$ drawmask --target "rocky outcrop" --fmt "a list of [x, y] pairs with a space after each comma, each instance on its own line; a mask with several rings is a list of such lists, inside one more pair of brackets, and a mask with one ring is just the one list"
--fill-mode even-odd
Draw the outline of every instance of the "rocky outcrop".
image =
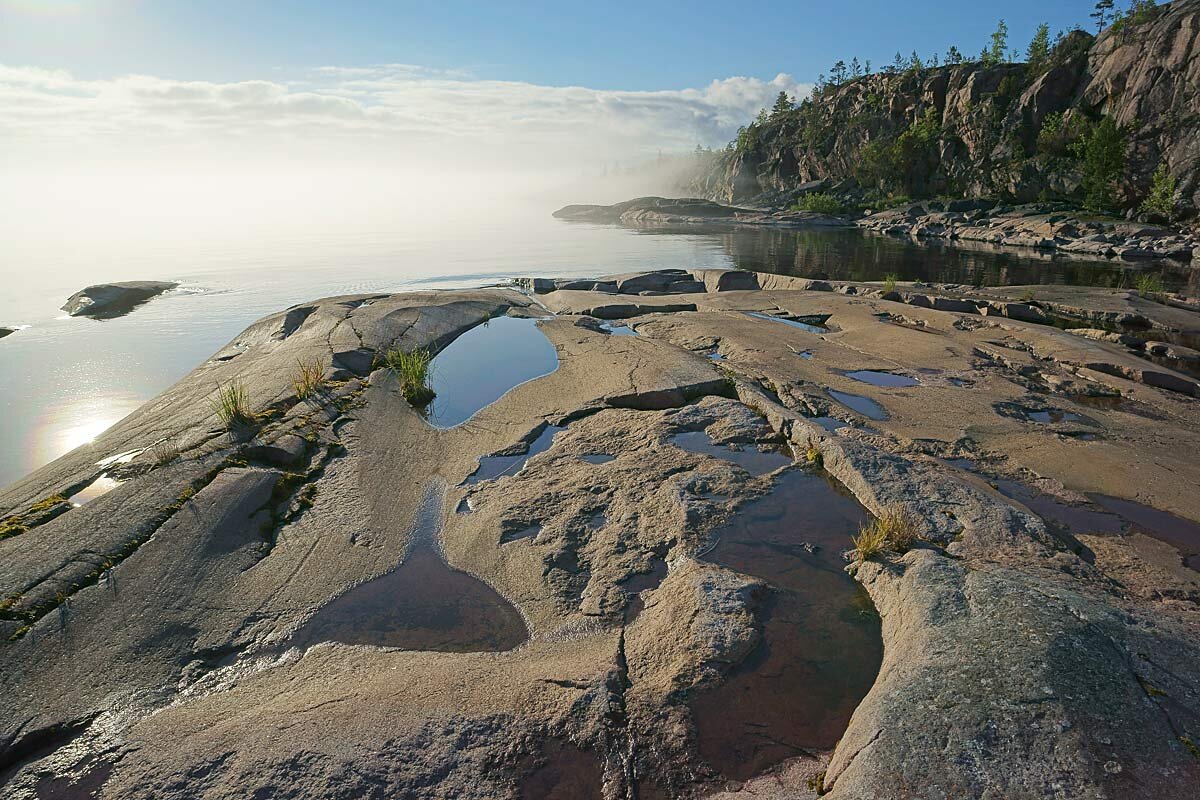
[[0, 326], [0, 338], [3, 338], [11, 334], [16, 332], [17, 329], [15, 328]]
[[638, 226], [685, 226], [741, 225], [787, 227], [843, 227], [849, 223], [839, 217], [809, 212], [785, 211], [771, 213], [723, 205], [704, 199], [643, 197], [608, 206], [598, 205], [569, 205], [554, 212], [553, 216], [567, 221]]
[[1048, 213], [1035, 205], [1024, 207], [1004, 207], [985, 201], [972, 205], [983, 205], [970, 210], [951, 210], [956, 204], [932, 201], [895, 208], [868, 215], [856, 221], [858, 227], [891, 235], [983, 242], [1008, 246], [1029, 247], [1092, 259], [1108, 258], [1132, 261], [1151, 259], [1169, 259], [1189, 263], [1200, 249], [1200, 241], [1195, 233], [1183, 233], [1169, 228], [1132, 222], [1115, 222], [1084, 218], [1060, 211]]
[[890, 145], [906, 132], [921, 131], [906, 143], [896, 187], [909, 196], [1006, 196], [1022, 203], [1046, 197], [1079, 200], [1083, 175], [1066, 142], [1072, 128], [1107, 115], [1123, 128], [1127, 164], [1119, 180], [1118, 199], [1123, 209], [1137, 206], [1148, 192], [1153, 172], [1163, 164], [1178, 181], [1181, 214], [1195, 215], [1200, 199], [1200, 114], [1200, 0], [1179, 0], [1110, 29], [1096, 39], [1080, 30], [1070, 33], [1039, 72], [1017, 63], [987, 67], [974, 63], [870, 75], [830, 88], [805, 107], [753, 126], [738, 145], [719, 155], [685, 190], [724, 202], [786, 203], [809, 191], [843, 191], [856, 180], [867, 189], [878, 179], [868, 167], [877, 153], [871, 148]]
[[[1034, 301], [934, 287], [883, 287], [700, 271], [617, 275], [531, 297], [511, 289], [346, 296], [309, 302], [262, 319], [162, 395], [96, 438], [0, 493], [0, 786], [17, 800], [81, 791], [122, 798], [403, 796], [473, 798], [506, 796], [653, 797], [931, 798], [942, 797], [1192, 799], [1200, 779], [1194, 744], [1200, 737], [1200, 579], [1170, 535], [1196, 527], [1200, 402], [1127, 375], [1149, 363], [1119, 341], [1073, 335], [1033, 320]], [[513, 388], [457, 428], [436, 429], [404, 400], [396, 375], [375, 365], [392, 348], [448, 353], [459, 337], [499, 315], [532, 316], [557, 353], [557, 370]], [[765, 528], [826, 527], [825, 505], [842, 504], [860, 518], [902, 507], [920, 531], [918, 540], [846, 560], [852, 526], [814, 542], [765, 538]], [[447, 574], [484, 583], [494, 601], [516, 610], [519, 646], [461, 647], [445, 632], [478, 621], [480, 609], [455, 605]], [[436, 647], [385, 644], [411, 608], [372, 586], [418, 564], [424, 573]], [[742, 690], [770, 659], [779, 627], [862, 630], [863, 652], [823, 639], [801, 652], [798, 668], [761, 675], [774, 696]], [[858, 707], [798, 740], [759, 723], [784, 700], [819, 718], [847, 681], [849, 665], [869, 677], [849, 698]], [[1092, 289], [1054, 300], [1104, 312], [1129, 306], [1170, 321], [1196, 312]], [[792, 563], [812, 578], [811, 604], [785, 614], [779, 582], [752, 572], [756, 563]], [[744, 727], [748, 753], [769, 753], [740, 785], [706, 746]], [[1134, 499], [1175, 526], [1110, 527], [1089, 497]], [[248, 419], [230, 426], [209, 405], [216, 387], [244, 381]], [[584, 312], [609, 301], [638, 305], [633, 335], [618, 335]], [[798, 479], [821, 487], [820, 501], [754, 511]], [[355, 636], [299, 637], [355, 598], [366, 598], [343, 622]], [[104, 473], [119, 485], [79, 507], [65, 500]], [[303, 396], [294, 379], [297, 361], [320, 363], [321, 386]], [[739, 566], [723, 561], [729, 528], [751, 525]], [[726, 687], [743, 727], [700, 708]], [[640, 296], [614, 291], [663, 291], [685, 282], [694, 292]], [[862, 400], [886, 408], [883, 418], [864, 416]], [[845, 606], [826, 604], [849, 584]]]
[[140, 281], [130, 281], [95, 285], [87, 287], [71, 296], [61, 308], [71, 316], [85, 316], [95, 318], [109, 318], [123, 315], [151, 299], [178, 286], [176, 282]]

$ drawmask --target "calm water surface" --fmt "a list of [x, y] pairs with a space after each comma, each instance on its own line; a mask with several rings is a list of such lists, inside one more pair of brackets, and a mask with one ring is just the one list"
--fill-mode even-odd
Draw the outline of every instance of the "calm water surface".
[[[128, 241], [119, 246], [66, 239], [24, 245], [0, 244], [0, 323], [31, 326], [0, 341], [0, 487], [90, 439], [186, 374], [254, 320], [293, 304], [335, 294], [476, 286], [523, 275], [578, 276], [672, 267], [734, 267], [829, 279], [878, 279], [891, 272], [901, 277], [985, 284], [1038, 282], [1116, 285], [1126, 279], [1120, 265], [1054, 260], [1029, 254], [925, 245], [850, 231], [796, 232], [761, 230], [707, 233], [644, 230], [562, 223], [550, 218], [549, 208], [464, 214], [450, 224], [425, 224], [404, 218], [367, 225], [299, 225], [285, 231], [257, 230], [240, 237], [210, 235], [204, 229], [187, 239]], [[177, 280], [182, 287], [116, 320], [65, 319], [59, 308], [68, 296], [89, 283], [136, 279]], [[1168, 287], [1185, 280], [1180, 272], [1163, 274]]]

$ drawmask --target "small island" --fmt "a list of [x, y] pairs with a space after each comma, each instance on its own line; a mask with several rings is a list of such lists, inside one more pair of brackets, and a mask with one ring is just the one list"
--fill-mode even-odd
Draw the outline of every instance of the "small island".
[[125, 315], [151, 299], [179, 286], [178, 282], [144, 281], [129, 281], [91, 285], [71, 296], [61, 308], [71, 316], [84, 316], [99, 319], [112, 318]]

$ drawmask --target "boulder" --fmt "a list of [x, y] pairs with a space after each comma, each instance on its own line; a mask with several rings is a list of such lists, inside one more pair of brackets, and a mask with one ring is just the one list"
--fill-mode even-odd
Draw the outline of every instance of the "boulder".
[[123, 315], [154, 297], [178, 286], [177, 282], [141, 281], [131, 281], [91, 285], [73, 295], [60, 308], [71, 316], [86, 316], [96, 318], [109, 318]]
[[760, 288], [757, 273], [739, 270], [705, 269], [698, 269], [691, 272], [692, 276], [698, 281], [703, 281], [708, 292], [716, 292], [746, 290], [756, 290]]

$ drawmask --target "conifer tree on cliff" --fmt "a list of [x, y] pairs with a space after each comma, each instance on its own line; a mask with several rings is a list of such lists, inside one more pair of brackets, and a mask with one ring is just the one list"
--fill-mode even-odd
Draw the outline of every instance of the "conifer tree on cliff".
[[1048, 63], [1050, 51], [1048, 24], [1042, 23], [1037, 29], [1035, 35], [1026, 52], [1026, 58], [1031, 72], [1040, 73]]
[[1007, 49], [1008, 29], [1006, 22], [1002, 19], [998, 23], [997, 29], [991, 36], [991, 42], [989, 56], [989, 65], [997, 65], [1003, 63], [1005, 59], [1005, 54]]
[[1096, 21], [1098, 32], [1103, 30], [1106, 24], [1112, 17], [1114, 5], [1114, 0], [1101, 0], [1095, 4], [1095, 10], [1089, 15]]
[[788, 95], [786, 91], [780, 91], [771, 110], [771, 118], [776, 119], [789, 112], [794, 109], [794, 103]]

